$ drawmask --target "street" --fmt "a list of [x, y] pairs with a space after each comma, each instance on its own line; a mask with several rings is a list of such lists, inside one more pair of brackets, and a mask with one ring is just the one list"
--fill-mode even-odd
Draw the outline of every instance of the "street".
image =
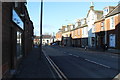
[[118, 74], [120, 69], [119, 70], [118, 63], [119, 63], [118, 59], [120, 59], [120, 57], [116, 54], [109, 53], [105, 52], [86, 51], [82, 50], [78, 48], [68, 47], [52, 46], [44, 46], [43, 48], [43, 52], [44, 51], [46, 55], [48, 55], [59, 68], [64, 74], [67, 78], [113, 78]]

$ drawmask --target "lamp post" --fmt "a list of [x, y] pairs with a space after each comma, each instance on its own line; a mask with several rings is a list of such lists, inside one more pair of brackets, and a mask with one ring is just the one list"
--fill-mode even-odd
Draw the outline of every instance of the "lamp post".
[[40, 58], [41, 60], [42, 48], [42, 24], [43, 12], [43, 0], [41, 0], [41, 8], [40, 21]]

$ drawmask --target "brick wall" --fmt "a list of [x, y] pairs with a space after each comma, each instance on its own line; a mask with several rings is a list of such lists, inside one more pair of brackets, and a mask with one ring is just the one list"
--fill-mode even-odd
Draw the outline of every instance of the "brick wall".
[[11, 50], [11, 44], [12, 46], [11, 41], [11, 27], [13, 26], [9, 25], [12, 23], [10, 23], [11, 17], [11, 4], [7, 3], [2, 3], [2, 14], [5, 14], [3, 15], [2, 16], [2, 63], [3, 67], [4, 65], [8, 67], [3, 68], [3, 74], [7, 73], [5, 72], [9, 70], [10, 66], [10, 61], [11, 63], [10, 56], [11, 52], [10, 54]]
[[[20, 60], [18, 58], [17, 60], [16, 54], [17, 56], [17, 52], [16, 49], [17, 51], [16, 45], [17, 47], [17, 31], [21, 32], [22, 34], [22, 42], [23, 40], [22, 45], [23, 45], [22, 48], [26, 49], [26, 47], [28, 52], [31, 51], [33, 43], [33, 38], [32, 40], [33, 34], [33, 28], [34, 30], [33, 24], [29, 18], [28, 20], [28, 24], [26, 25], [24, 25], [26, 33], [27, 31], [30, 33], [25, 36], [24, 35], [24, 30], [23, 30], [20, 28], [19, 27], [17, 24], [12, 21], [12, 10], [14, 6], [14, 3], [12, 2], [10, 3], [11, 2], [6, 3], [8, 2], [4, 2], [3, 4], [2, 2], [2, 15], [3, 13], [2, 18], [2, 70], [4, 71], [1, 73], [6, 75], [8, 71], [10, 71], [12, 69], [16, 69], [18, 65]], [[20, 15], [20, 13], [23, 13], [25, 8], [23, 9], [22, 10], [23, 6], [22, 7], [23, 3], [18, 3], [22, 5], [14, 9], [16, 10], [18, 15]], [[25, 39], [27, 44], [25, 45], [24, 46], [25, 42], [23, 41], [25, 41]], [[21, 18], [23, 22], [24, 22], [24, 18]], [[22, 53], [25, 54], [25, 53], [26, 52]]]

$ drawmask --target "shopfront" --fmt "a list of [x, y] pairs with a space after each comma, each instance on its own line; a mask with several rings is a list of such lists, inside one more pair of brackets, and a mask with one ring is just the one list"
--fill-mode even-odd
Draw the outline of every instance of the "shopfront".
[[13, 14], [12, 19], [12, 20], [15, 24], [17, 26], [16, 29], [16, 58], [18, 59], [22, 58], [23, 54], [23, 31], [24, 27], [23, 22], [15, 10], [16, 9], [13, 9], [12, 14]]

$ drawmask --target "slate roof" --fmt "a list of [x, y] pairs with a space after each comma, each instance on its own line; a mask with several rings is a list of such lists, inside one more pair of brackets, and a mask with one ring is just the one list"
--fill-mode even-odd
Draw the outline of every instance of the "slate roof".
[[114, 15], [120, 13], [120, 3], [114, 8], [116, 9], [114, 9], [109, 13], [108, 14], [106, 17], [109, 17]]
[[50, 35], [43, 35], [42, 38], [45, 39], [52, 38], [52, 36]]

